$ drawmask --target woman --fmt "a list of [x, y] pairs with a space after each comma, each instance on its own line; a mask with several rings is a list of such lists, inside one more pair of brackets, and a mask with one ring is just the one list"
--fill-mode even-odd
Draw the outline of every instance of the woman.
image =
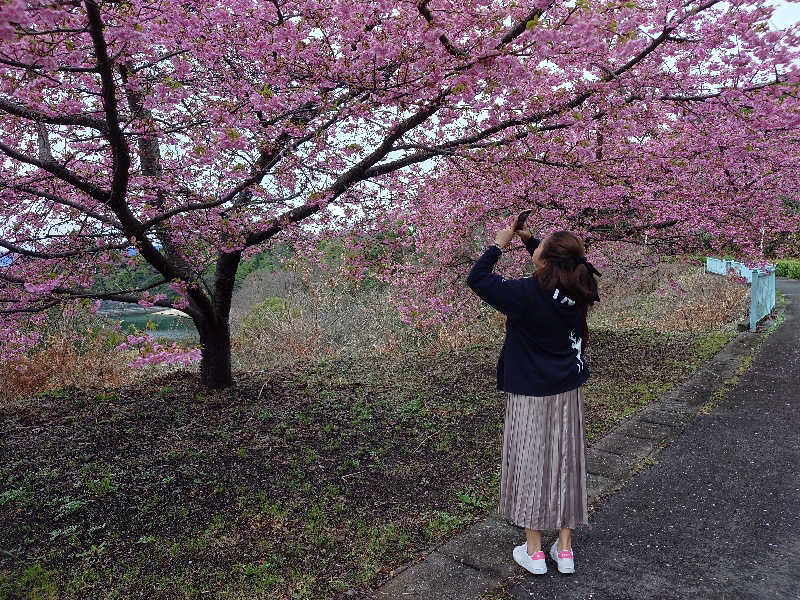
[[[497, 232], [495, 239], [473, 266], [466, 282], [479, 297], [507, 316], [506, 336], [497, 366], [497, 387], [507, 393], [507, 398], [502, 455], [499, 514], [526, 530], [526, 543], [514, 548], [513, 555], [516, 562], [533, 574], [544, 574], [547, 570], [542, 544], [542, 530], [559, 530], [558, 539], [549, 550], [561, 573], [574, 573], [574, 560], [571, 547], [572, 530], [581, 524], [588, 524], [582, 386], [589, 377], [589, 370], [582, 357], [588, 333], [585, 316], [592, 303], [599, 300], [595, 275], [601, 275], [586, 259], [583, 242], [574, 234], [564, 231], [555, 232], [540, 242], [528, 232], [508, 227]], [[507, 280], [492, 272], [495, 263], [516, 232], [533, 257], [536, 270], [532, 277]]]

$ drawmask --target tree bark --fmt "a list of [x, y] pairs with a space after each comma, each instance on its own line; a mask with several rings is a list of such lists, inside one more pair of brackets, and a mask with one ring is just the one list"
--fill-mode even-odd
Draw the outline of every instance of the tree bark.
[[205, 387], [212, 389], [221, 389], [231, 387], [233, 383], [231, 363], [230, 329], [227, 320], [220, 326], [214, 326], [208, 322], [201, 324], [197, 323], [202, 349], [202, 354], [200, 366], [201, 382]]
[[200, 367], [202, 384], [211, 389], [219, 389], [231, 387], [233, 383], [231, 364], [231, 346], [229, 317], [235, 277], [241, 258], [241, 252], [226, 253], [221, 251], [217, 257], [212, 308], [214, 313], [195, 320], [202, 348], [201, 362]]

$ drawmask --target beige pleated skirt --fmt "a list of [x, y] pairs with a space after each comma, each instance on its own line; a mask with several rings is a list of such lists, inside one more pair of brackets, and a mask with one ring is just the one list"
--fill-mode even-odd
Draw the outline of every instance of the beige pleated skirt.
[[499, 515], [519, 526], [537, 530], [551, 530], [588, 524], [585, 451], [585, 435], [582, 388], [578, 388], [560, 394], [542, 397], [508, 394], [504, 427], [500, 489]]

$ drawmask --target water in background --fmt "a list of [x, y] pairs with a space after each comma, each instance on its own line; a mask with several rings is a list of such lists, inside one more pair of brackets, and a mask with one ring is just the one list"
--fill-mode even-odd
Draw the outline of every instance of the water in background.
[[[151, 309], [118, 303], [111, 305], [101, 306], [96, 313], [108, 321], [116, 321], [121, 323], [121, 332], [127, 332], [130, 325], [135, 326], [138, 331], [147, 331], [156, 339], [160, 338], [175, 341], [197, 342], [200, 338], [191, 318], [170, 314], [156, 314], [165, 309], [155, 307]], [[157, 328], [152, 330], [147, 329], [147, 322], [152, 322]]]

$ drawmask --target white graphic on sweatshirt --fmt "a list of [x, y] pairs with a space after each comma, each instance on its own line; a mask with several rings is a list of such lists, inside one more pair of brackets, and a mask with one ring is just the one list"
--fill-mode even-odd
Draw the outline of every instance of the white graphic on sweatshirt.
[[[561, 304], [566, 304], [570, 307], [574, 306], [575, 305], [575, 301], [570, 298], [566, 296], [564, 296], [561, 301]], [[554, 291], [553, 300], [556, 300], [560, 292], [560, 291], [557, 287]]]
[[571, 343], [571, 347], [577, 351], [577, 361], [578, 371], [580, 372], [584, 369], [584, 364], [582, 358], [581, 346], [582, 344], [582, 338], [576, 336], [576, 335], [573, 329], [569, 335], [569, 339]]

